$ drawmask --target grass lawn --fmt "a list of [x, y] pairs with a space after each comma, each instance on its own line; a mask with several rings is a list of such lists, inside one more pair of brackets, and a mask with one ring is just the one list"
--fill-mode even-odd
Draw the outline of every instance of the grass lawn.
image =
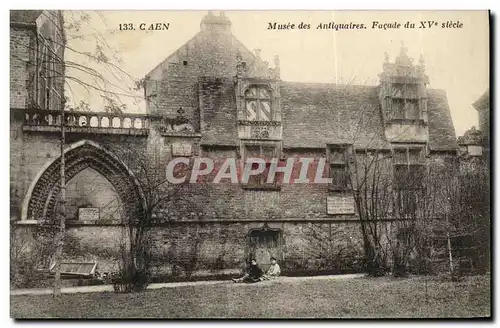
[[462, 282], [445, 282], [432, 278], [428, 278], [427, 289], [424, 277], [400, 278], [384, 277], [380, 278], [328, 279], [299, 279], [291, 281], [277, 281], [252, 284], [236, 284], [229, 282], [225, 284], [193, 286], [150, 290], [142, 293], [128, 294], [110, 293], [64, 294], [58, 299], [54, 299], [50, 296], [11, 296], [11, 316], [15, 318], [209, 318], [388, 318], [419, 318], [486, 317], [490, 316], [490, 275], [471, 277]]

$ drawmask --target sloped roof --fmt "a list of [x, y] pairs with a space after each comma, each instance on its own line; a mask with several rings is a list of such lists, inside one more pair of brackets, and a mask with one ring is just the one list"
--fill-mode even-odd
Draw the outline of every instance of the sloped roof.
[[42, 14], [43, 10], [10, 10], [10, 22], [21, 23], [34, 24], [39, 16]]
[[[280, 87], [283, 131], [283, 147], [312, 148], [324, 148], [326, 144], [353, 143], [356, 147], [377, 148], [389, 148], [389, 144], [385, 137], [384, 127], [377, 86], [351, 85], [341, 85], [322, 83], [308, 83], [282, 82]], [[260, 59], [249, 51], [230, 31], [230, 21], [222, 14], [217, 17], [210, 13], [201, 21], [201, 31], [146, 75], [165, 79], [163, 72], [169, 62], [174, 62], [189, 58], [189, 64], [197, 69], [189, 78], [198, 79], [202, 140], [202, 144], [236, 145], [238, 140], [236, 104], [233, 79], [236, 74], [237, 56], [242, 56], [242, 60], [250, 65]], [[457, 148], [457, 142], [445, 91], [428, 89], [429, 147], [434, 150], [453, 150]], [[177, 76], [175, 71], [172, 76]]]
[[490, 101], [489, 103], [490, 98], [489, 91], [488, 89], [477, 101], [473, 103], [473, 107], [478, 110], [481, 109], [490, 107]]
[[[381, 114], [377, 86], [343, 85], [313, 83], [281, 82], [281, 98], [283, 133], [283, 147], [288, 148], [323, 148], [328, 144], [352, 143], [358, 147], [375, 149], [391, 147], [385, 137], [383, 121]], [[202, 144], [237, 145], [237, 117], [233, 83], [230, 79], [212, 78], [201, 78], [201, 112], [203, 116]], [[428, 89], [429, 147], [433, 150], [453, 150], [457, 148], [457, 143], [445, 92], [441, 90]]]
[[324, 147], [330, 143], [352, 143], [357, 147], [384, 148], [389, 146], [385, 138], [381, 115], [379, 107], [378, 88], [373, 86], [297, 83], [284, 82], [281, 89], [283, 121], [283, 139], [284, 147]]
[[[177, 62], [182, 59], [189, 57], [190, 65], [196, 65], [200, 76], [206, 75], [215, 76], [225, 76], [227, 77], [236, 75], [237, 54], [241, 55], [243, 60], [249, 64], [253, 63], [257, 59], [253, 53], [229, 31], [231, 24], [228, 18], [224, 16], [215, 16], [208, 14], [203, 19], [201, 24], [209, 27], [206, 29], [202, 29], [189, 40], [148, 72], [145, 76], [150, 77], [161, 75], [163, 70], [168, 67], [168, 62]], [[222, 25], [228, 26], [228, 31], [224, 32], [217, 31], [217, 27]], [[212, 66], [216, 65], [216, 70]], [[216, 31], [212, 31], [214, 27]]]
[[429, 89], [428, 88], [427, 93], [428, 98], [427, 102], [429, 126], [429, 146], [431, 150], [450, 150], [458, 148], [456, 136], [445, 90]]

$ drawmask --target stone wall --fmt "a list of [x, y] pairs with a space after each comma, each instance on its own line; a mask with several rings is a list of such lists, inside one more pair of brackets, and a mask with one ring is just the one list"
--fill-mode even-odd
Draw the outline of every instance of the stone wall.
[[122, 222], [122, 203], [113, 185], [104, 177], [98, 172], [91, 168], [87, 168], [80, 172], [67, 183], [66, 192], [66, 219], [73, 220], [84, 219], [79, 217], [79, 208], [99, 208], [99, 220], [101, 223]]
[[[60, 157], [60, 134], [56, 129], [53, 133], [30, 131], [23, 131], [23, 123], [24, 119], [22, 111], [11, 111], [10, 128], [10, 170], [11, 220], [19, 220], [22, 206], [25, 196], [31, 184], [42, 171], [47, 164]], [[130, 150], [133, 152], [138, 152], [146, 149], [147, 137], [141, 136], [106, 134], [92, 134], [66, 133], [66, 143], [70, 145], [81, 140], [92, 140], [116, 153], [120, 150]]]
[[32, 51], [30, 50], [33, 45], [34, 34], [31, 29], [11, 27], [10, 30], [10, 108], [25, 108], [29, 101], [28, 85], [30, 77], [29, 71], [32, 58]]
[[[249, 230], [262, 225], [254, 223], [179, 223], [163, 224], [152, 229], [148, 234], [152, 252], [152, 272], [155, 277], [178, 277], [202, 276], [238, 275], [245, 269], [250, 255], [248, 234]], [[362, 240], [359, 226], [356, 222], [318, 223], [289, 223], [280, 222], [271, 225], [281, 231], [282, 255], [278, 260], [284, 274], [292, 275], [304, 272], [326, 271], [337, 272], [350, 272], [362, 269]], [[68, 233], [73, 244], [68, 245], [66, 254], [72, 254], [70, 259], [98, 260], [100, 271], [107, 272], [118, 268], [119, 244], [124, 229], [116, 226], [99, 227], [95, 226], [69, 227]]]
[[24, 197], [30, 185], [46, 164], [60, 155], [60, 137], [58, 134], [36, 133], [27, 133], [22, 131], [22, 114], [19, 118], [19, 113], [11, 112], [10, 130], [11, 134], [10, 139], [10, 189], [11, 219], [20, 219], [20, 213]]
[[[150, 231], [153, 253], [154, 274], [159, 277], [214, 276], [239, 274], [250, 256], [248, 235], [251, 229], [262, 228], [265, 223], [280, 233], [281, 246], [280, 262], [285, 274], [297, 274], [303, 272], [349, 272], [361, 270], [363, 253], [360, 225], [355, 215], [332, 215], [327, 213], [326, 199], [330, 193], [326, 184], [283, 184], [280, 190], [249, 190], [228, 181], [217, 184], [211, 184], [214, 174], [205, 178], [208, 183], [186, 184], [181, 191], [171, 196], [163, 214], [159, 215], [157, 225]], [[26, 189], [47, 162], [59, 155], [59, 138], [58, 133], [22, 132], [20, 121], [13, 119], [11, 125], [12, 147], [17, 151], [12, 151], [11, 188], [13, 195], [13, 209], [19, 208]], [[68, 260], [98, 260], [101, 272], [113, 271], [119, 267], [120, 241], [124, 240], [123, 227], [99, 220], [95, 225], [68, 223], [68, 242], [65, 253]], [[127, 149], [138, 154], [146, 150], [157, 155], [157, 170], [163, 170], [171, 157], [171, 142], [182, 141], [177, 137], [162, 136], [151, 132], [149, 138], [120, 135], [92, 135], [68, 134], [68, 143], [76, 142], [82, 138], [94, 140], [116, 154], [138, 173], [133, 157], [127, 158], [120, 155], [120, 150]], [[68, 193], [69, 208], [78, 209], [84, 199], [98, 195], [100, 200], [90, 205], [100, 207], [99, 201], [117, 196], [109, 182], [96, 172], [82, 172], [69, 183]], [[234, 147], [211, 147], [203, 147], [202, 155], [217, 159], [238, 158], [238, 149]], [[326, 156], [325, 150], [284, 149], [285, 158], [313, 157], [318, 159]], [[95, 194], [80, 195], [83, 189], [75, 186], [91, 180], [97, 180]], [[451, 156], [443, 153], [431, 155], [429, 163], [445, 164]], [[293, 171], [292, 180], [299, 176], [300, 165]]]

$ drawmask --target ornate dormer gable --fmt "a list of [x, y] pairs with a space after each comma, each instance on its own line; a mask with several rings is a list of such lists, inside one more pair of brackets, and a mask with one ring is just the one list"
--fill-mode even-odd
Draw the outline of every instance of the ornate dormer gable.
[[379, 74], [380, 80], [380, 90], [379, 95], [382, 109], [385, 121], [400, 120], [406, 121], [417, 120], [427, 124], [427, 98], [426, 85], [430, 82], [425, 72], [425, 66], [424, 59], [421, 54], [419, 63], [415, 65], [412, 58], [408, 56], [406, 48], [402, 43], [400, 53], [393, 63], [386, 52], [385, 57], [385, 61], [383, 65], [383, 72]]
[[276, 55], [274, 60], [275, 68], [269, 68], [268, 62], [264, 61], [260, 58], [260, 50], [256, 50], [255, 55], [255, 60], [251, 63], [247, 63], [243, 61], [241, 55], [237, 53], [237, 72], [235, 80], [236, 88], [235, 87], [238, 116], [238, 130], [240, 139], [262, 139], [281, 140], [282, 131], [281, 124], [280, 88], [279, 71], [279, 57]]
[[[268, 63], [259, 58], [259, 49], [255, 54], [256, 60], [249, 65], [241, 60], [241, 54], [237, 54], [236, 94], [236, 101], [238, 113], [238, 120], [240, 124], [245, 125], [276, 126], [281, 124], [280, 90], [279, 77], [279, 56], [275, 57], [275, 69], [268, 68]], [[281, 131], [278, 137], [281, 138]]]
[[269, 62], [261, 60], [260, 53], [261, 49], [255, 49], [255, 59], [252, 63], [248, 63], [244, 62], [240, 53], [237, 54], [237, 78], [256, 78], [272, 80], [280, 80], [280, 63], [278, 54], [274, 58], [274, 68], [269, 68]]
[[414, 64], [413, 59], [408, 56], [406, 48], [402, 43], [400, 53], [395, 59], [394, 62], [390, 62], [389, 56], [385, 54], [385, 61], [383, 65], [383, 72], [379, 74], [380, 80], [379, 96], [381, 108], [385, 129], [385, 136], [390, 143], [395, 142], [428, 143], [429, 137], [427, 99], [427, 92], [426, 85], [430, 82], [425, 72], [425, 65], [423, 56], [421, 56], [418, 64]]

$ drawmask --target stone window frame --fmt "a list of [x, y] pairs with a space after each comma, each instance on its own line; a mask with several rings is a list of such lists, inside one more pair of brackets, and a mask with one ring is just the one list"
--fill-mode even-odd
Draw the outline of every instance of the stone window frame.
[[[425, 101], [419, 96], [419, 84], [400, 81], [401, 82], [396, 81], [389, 84], [389, 94], [386, 96], [387, 106], [390, 112], [391, 119], [396, 120], [423, 120], [423, 112], [425, 109]], [[395, 103], [400, 103], [401, 107], [396, 110]], [[416, 115], [410, 116], [411, 112], [416, 110]], [[410, 104], [413, 104], [415, 108], [411, 108]]]
[[[393, 118], [403, 120], [421, 120], [421, 113], [420, 104], [418, 99], [396, 98], [391, 98], [391, 102], [392, 102], [391, 106], [393, 110]], [[401, 107], [396, 111], [395, 104], [395, 99], [397, 102], [401, 102]], [[410, 113], [413, 111], [418, 112], [418, 118], [415, 114], [414, 117], [410, 116]], [[411, 103], [415, 106], [412, 110]]]
[[[243, 189], [256, 190], [281, 190], [281, 184], [277, 178], [279, 173], [275, 176], [275, 181], [272, 183], [267, 183], [267, 178], [271, 162], [267, 161], [266, 164], [266, 169], [259, 176], [251, 176], [248, 182], [244, 183], [241, 178], [240, 183]], [[260, 155], [262, 156], [263, 152], [263, 148], [273, 148], [273, 157], [277, 158], [281, 158], [282, 147], [280, 142], [270, 141], [264, 141], [260, 140], [258, 141], [246, 140], [241, 142], [240, 149], [240, 159], [243, 168], [247, 161], [249, 151], [247, 149], [250, 147], [260, 147]], [[255, 177], [259, 177], [258, 183], [251, 183], [252, 177], [257, 178]], [[243, 169], [241, 170], [242, 174], [243, 174]]]
[[[349, 176], [348, 167], [349, 155], [352, 150], [352, 144], [328, 144], [327, 147], [327, 159], [329, 172], [328, 175], [332, 180], [328, 187], [330, 191], [343, 192], [352, 191], [348, 180]], [[335, 156], [335, 154], [339, 154], [341, 156]]]
[[[425, 158], [426, 150], [424, 146], [402, 146], [393, 148], [393, 172], [395, 200], [395, 212], [404, 217], [408, 216], [415, 215], [417, 210], [418, 204], [419, 190], [423, 189], [422, 180], [426, 171]], [[412, 180], [407, 178], [410, 176], [419, 180]], [[398, 153], [404, 155], [398, 156]]]
[[45, 38], [42, 34], [38, 34], [39, 44], [35, 78], [36, 80], [34, 94], [34, 100], [38, 106], [44, 109], [51, 109], [58, 110], [61, 108], [52, 108], [58, 105], [62, 106], [62, 96], [57, 89], [53, 78], [62, 78], [62, 76], [58, 77], [58, 65], [62, 65], [62, 62], [59, 58], [58, 52], [61, 46], [59, 45], [50, 38]]
[[[273, 91], [269, 85], [261, 83], [250, 83], [243, 91], [245, 118], [247, 121], [262, 122], [271, 122], [274, 120], [273, 99]], [[246, 113], [247, 109], [247, 101], [256, 101], [257, 106], [256, 115], [256, 119], [250, 119]], [[270, 112], [268, 120], [263, 120], [261, 116], [261, 101], [268, 101], [269, 105], [269, 110]], [[257, 89], [256, 96], [248, 96], [247, 94], [251, 88]], [[266, 97], [260, 97], [260, 90], [266, 90], [269, 95]]]

